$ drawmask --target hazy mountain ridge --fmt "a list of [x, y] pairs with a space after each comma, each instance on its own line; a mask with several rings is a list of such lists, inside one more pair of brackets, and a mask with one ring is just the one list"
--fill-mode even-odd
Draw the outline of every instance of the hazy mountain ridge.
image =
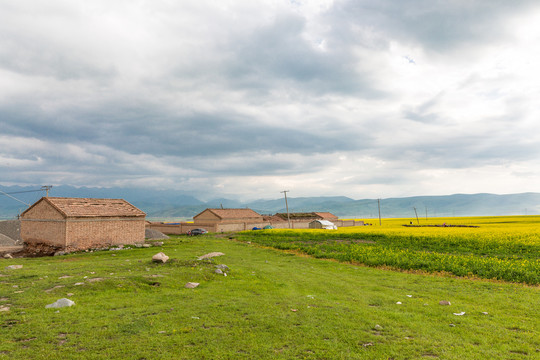
[[[381, 216], [386, 218], [393, 217], [415, 218], [415, 209], [419, 218], [449, 216], [540, 215], [540, 193], [522, 193], [501, 195], [489, 194], [460, 194], [436, 196], [422, 196], [380, 199]], [[79, 188], [68, 186], [57, 186], [50, 190], [49, 196], [71, 197], [123, 198], [146, 212], [149, 219], [181, 219], [190, 218], [207, 208], [241, 208], [248, 207], [262, 214], [270, 214], [286, 211], [284, 198], [243, 202], [234, 199], [218, 198], [204, 202], [183, 191], [111, 188]], [[328, 196], [326, 197], [288, 197], [289, 212], [329, 211], [343, 218], [378, 218], [378, 199], [368, 199], [356, 200], [343, 196]], [[0, 190], [27, 204], [32, 204], [45, 195], [45, 191], [29, 192], [40, 187], [0, 186]], [[5, 219], [14, 218], [28, 206], [0, 192], [0, 217]]]

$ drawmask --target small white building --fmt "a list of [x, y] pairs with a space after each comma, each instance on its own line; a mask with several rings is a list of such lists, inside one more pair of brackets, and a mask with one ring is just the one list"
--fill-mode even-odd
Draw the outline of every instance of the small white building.
[[314, 229], [320, 229], [337, 230], [337, 226], [333, 223], [327, 220], [315, 220], [309, 223], [309, 228]]

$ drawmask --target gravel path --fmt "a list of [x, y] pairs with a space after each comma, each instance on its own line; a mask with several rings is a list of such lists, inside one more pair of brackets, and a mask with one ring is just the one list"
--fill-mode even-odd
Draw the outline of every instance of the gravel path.
[[20, 230], [20, 220], [7, 220], [5, 221], [0, 221], [0, 246], [11, 246], [18, 245], [21, 243]]
[[17, 242], [6, 235], [0, 234], [0, 247], [13, 246], [17, 245]]

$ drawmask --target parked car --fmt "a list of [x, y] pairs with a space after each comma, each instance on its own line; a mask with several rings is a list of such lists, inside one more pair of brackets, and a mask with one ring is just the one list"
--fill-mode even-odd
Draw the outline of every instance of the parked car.
[[187, 235], [191, 236], [202, 235], [207, 233], [209, 232], [205, 229], [201, 228], [195, 228], [197, 229], [193, 229], [187, 232]]

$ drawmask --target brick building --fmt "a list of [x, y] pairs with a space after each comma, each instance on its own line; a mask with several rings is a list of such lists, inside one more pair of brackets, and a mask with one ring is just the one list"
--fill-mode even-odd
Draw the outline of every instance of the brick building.
[[259, 213], [247, 208], [242, 209], [207, 209], [195, 216], [193, 218], [195, 224], [208, 224], [225, 223], [229, 224], [240, 223], [253, 223], [262, 222], [263, 218]]
[[21, 214], [21, 237], [26, 246], [39, 246], [44, 245], [70, 251], [104, 247], [112, 245], [143, 243], [145, 236], [145, 213], [128, 202], [122, 199], [103, 199], [43, 197]]

